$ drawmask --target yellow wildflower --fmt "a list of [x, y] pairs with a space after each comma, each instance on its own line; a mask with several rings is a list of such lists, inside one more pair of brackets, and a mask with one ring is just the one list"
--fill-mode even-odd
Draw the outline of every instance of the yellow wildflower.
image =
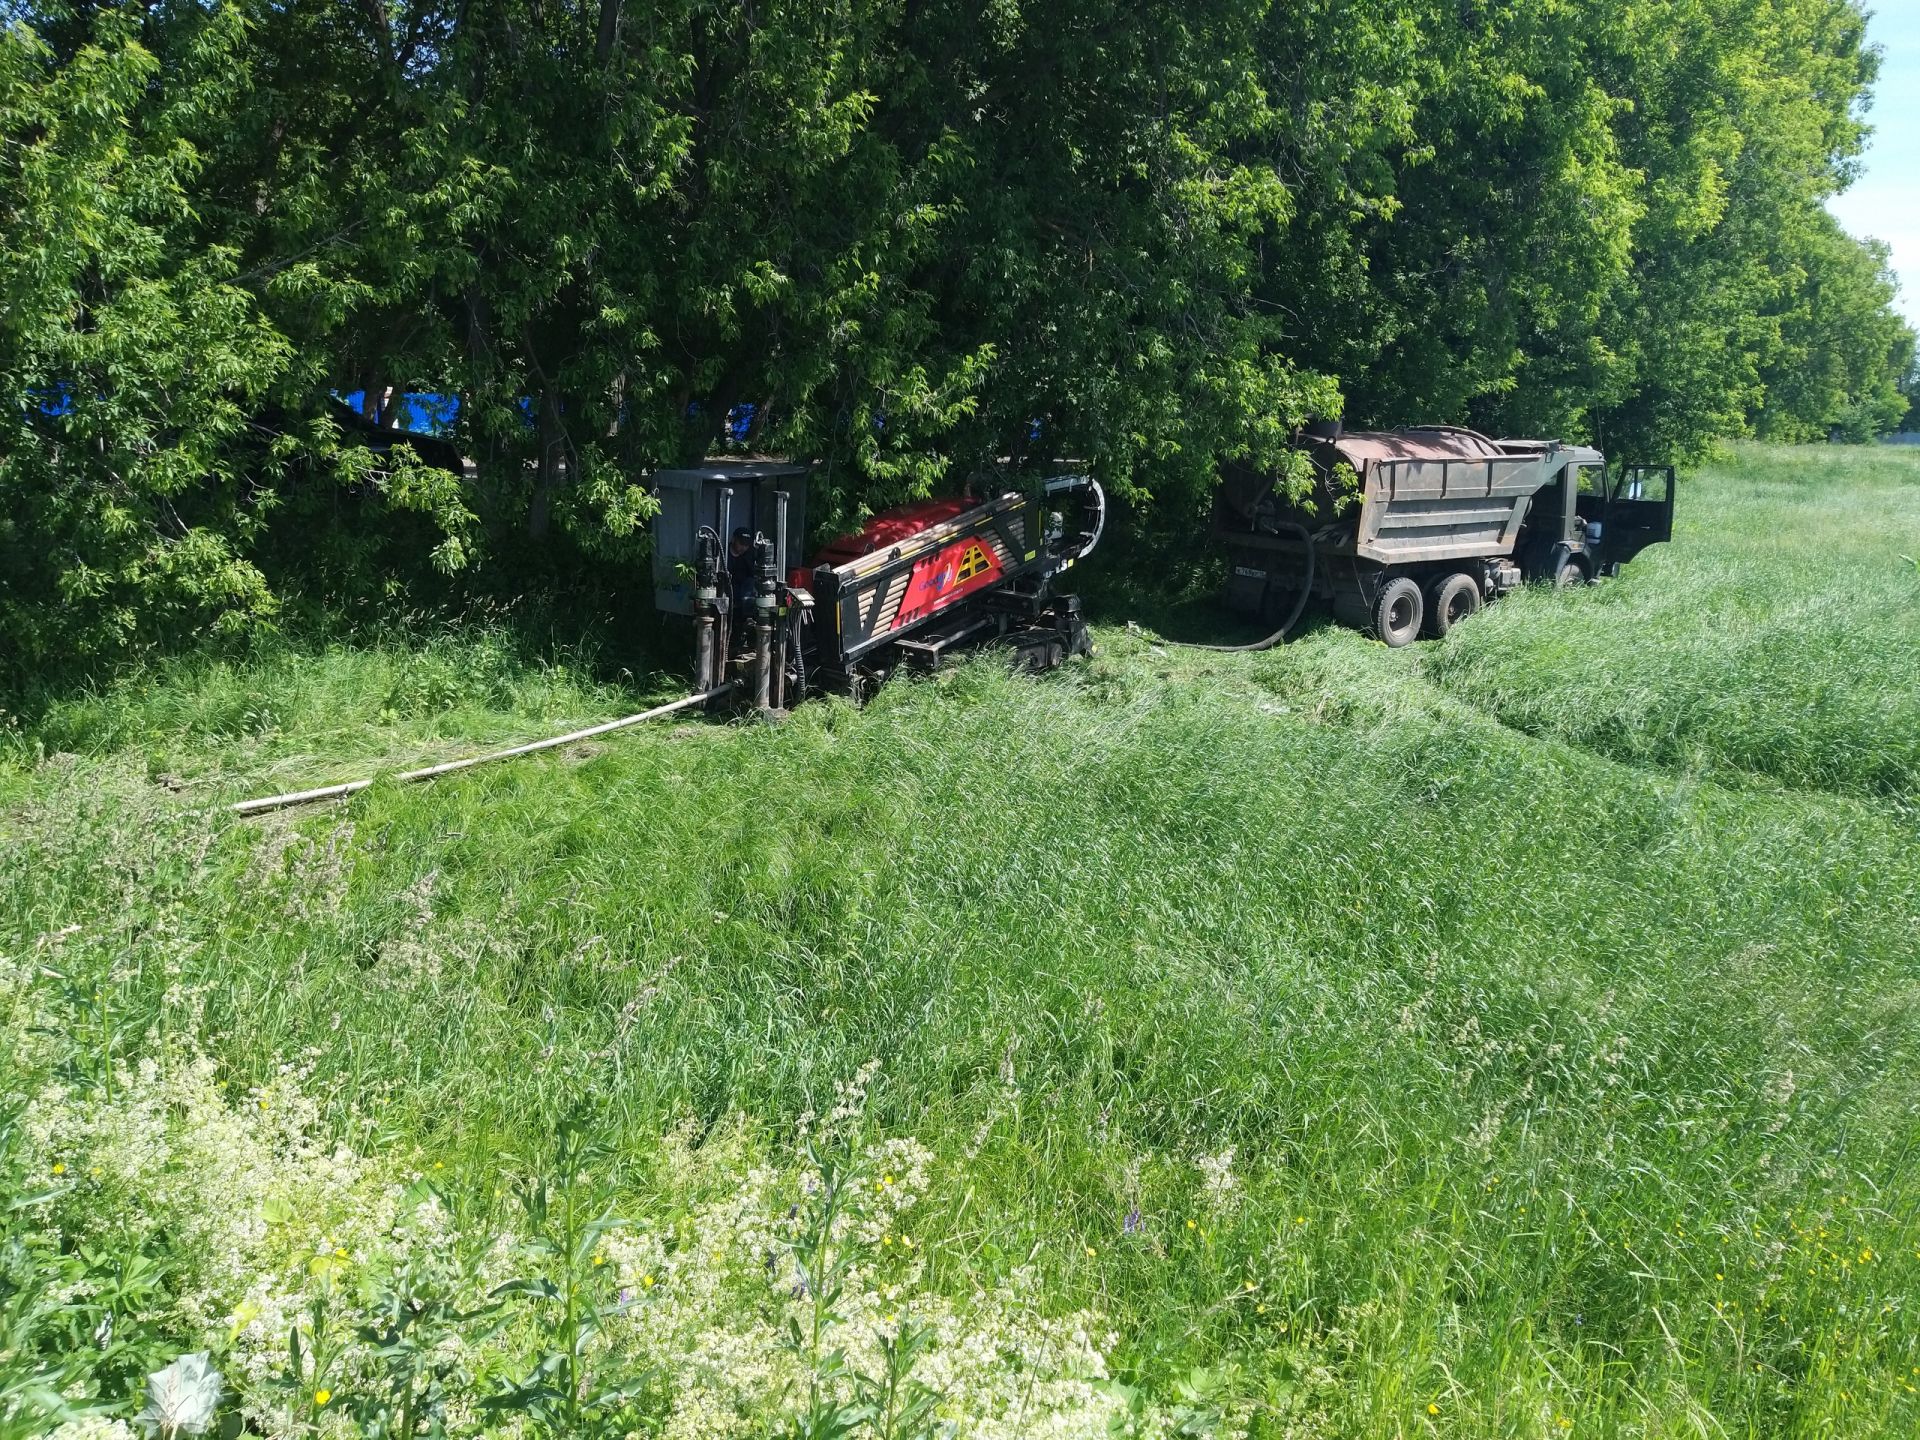
[[66, 1167], [63, 1162], [55, 1162], [52, 1167], [51, 1173], [56, 1176], [63, 1175], [66, 1171]]
[[332, 1395], [331, 1389], [321, 1388], [314, 1392], [314, 1402], [317, 1407], [323, 1407], [329, 1403]]

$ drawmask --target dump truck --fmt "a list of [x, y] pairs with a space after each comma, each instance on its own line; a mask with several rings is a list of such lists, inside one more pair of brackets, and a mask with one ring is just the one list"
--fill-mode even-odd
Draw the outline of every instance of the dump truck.
[[[832, 689], [861, 698], [897, 668], [931, 669], [963, 650], [986, 644], [1003, 644], [1025, 669], [1044, 670], [1092, 649], [1077, 598], [1055, 592], [1055, 582], [1096, 547], [1105, 522], [1105, 492], [1090, 475], [1062, 472], [1031, 480], [998, 472], [978, 479], [965, 496], [915, 502], [881, 512], [807, 557], [803, 544], [810, 467], [778, 461], [726, 459], [654, 474], [653, 573], [657, 609], [693, 617], [697, 692], [728, 686], [762, 711], [788, 710], [813, 690]], [[737, 536], [744, 553], [729, 553]]]
[[1337, 620], [1365, 629], [1389, 646], [1402, 647], [1422, 635], [1437, 639], [1492, 600], [1527, 582], [1573, 585], [1614, 573], [1648, 546], [1671, 539], [1675, 480], [1672, 466], [1615, 466], [1598, 449], [1559, 441], [1498, 440], [1464, 428], [1433, 426], [1383, 432], [1344, 432], [1337, 426], [1318, 426], [1303, 434], [1304, 485], [1249, 466], [1227, 467], [1215, 505], [1213, 532], [1229, 563], [1225, 600], [1231, 610], [1265, 619], [1297, 615], [1309, 600], [1326, 602]]

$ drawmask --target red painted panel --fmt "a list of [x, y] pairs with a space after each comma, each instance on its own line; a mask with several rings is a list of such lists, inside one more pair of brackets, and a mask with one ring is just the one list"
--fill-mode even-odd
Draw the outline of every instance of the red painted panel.
[[983, 538], [969, 536], [944, 547], [916, 563], [893, 630], [914, 623], [970, 595], [993, 585], [1003, 577], [1004, 568]]

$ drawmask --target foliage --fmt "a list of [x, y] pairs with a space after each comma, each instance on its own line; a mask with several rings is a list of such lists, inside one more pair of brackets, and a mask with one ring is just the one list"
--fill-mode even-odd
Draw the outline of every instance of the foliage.
[[267, 497], [235, 445], [286, 363], [286, 342], [263, 320], [229, 247], [195, 245], [189, 236], [200, 157], [179, 135], [230, 106], [243, 70], [244, 31], [235, 12], [219, 12], [182, 43], [155, 55], [132, 11], [109, 7], [66, 56], [18, 23], [0, 33], [0, 134], [5, 134], [5, 203], [0, 218], [0, 367], [8, 400], [0, 425], [0, 644], [30, 659], [71, 647], [111, 651], [143, 630], [238, 624], [272, 609], [265, 581], [240, 553], [262, 523]]
[[1825, 211], [1816, 211], [1805, 243], [1818, 257], [1784, 267], [1792, 280], [1791, 307], [1780, 319], [1780, 343], [1765, 372], [1766, 398], [1755, 418], [1759, 433], [1770, 438], [1798, 441], [1832, 439], [1860, 445], [1900, 429], [1907, 416], [1906, 384], [1914, 363], [1915, 334], [1889, 309], [1896, 291], [1884, 245], [1860, 246], [1843, 233]]
[[[57, 654], [111, 654], [183, 634], [256, 632], [288, 598], [359, 596], [490, 565], [525, 587], [587, 566], [627, 587], [645, 549], [649, 470], [715, 449], [782, 451], [821, 462], [814, 518], [825, 527], [962, 480], [995, 456], [1081, 456], [1142, 516], [1196, 523], [1224, 460], [1280, 468], [1301, 422], [1342, 411], [1359, 424], [1450, 422], [1584, 439], [1641, 459], [1698, 459], [1722, 436], [1863, 438], [1895, 424], [1913, 337], [1893, 314], [1883, 255], [1839, 231], [1822, 207], [1856, 166], [1875, 67], [1857, 0], [1204, 0], [1180, 7], [999, 1], [478, 0], [320, 6], [232, 0], [186, 5], [15, 4], [0, 52], [4, 383], [21, 402], [0, 425], [0, 622], [15, 669]], [[445, 435], [408, 437], [409, 395], [446, 396]]]
[[0, 1367], [0, 1435], [10, 1439], [42, 1436], [67, 1417], [85, 1413], [89, 1405], [118, 1399], [137, 1378], [171, 1354], [166, 1327], [152, 1323], [144, 1313], [162, 1284], [164, 1267], [142, 1248], [67, 1248], [44, 1221], [61, 1177], [25, 1173], [17, 1111], [0, 1128], [0, 1165], [9, 1199], [0, 1222], [0, 1327], [6, 1360]]
[[283, 482], [319, 471], [381, 489], [396, 506], [435, 513], [455, 547], [468, 516], [447, 475], [398, 457], [379, 463], [365, 450], [342, 451], [324, 412], [287, 424], [280, 410], [313, 373], [271, 317], [268, 272], [244, 269], [237, 239], [203, 223], [220, 176], [210, 175], [206, 144], [246, 102], [256, 61], [254, 34], [237, 6], [167, 8], [55, 5], [40, 10], [45, 36], [16, 21], [0, 31], [0, 185], [0, 381], [10, 400], [0, 415], [0, 642], [11, 670], [71, 657], [121, 653], [140, 642], [237, 633], [273, 614], [277, 599], [248, 553], [269, 521]]

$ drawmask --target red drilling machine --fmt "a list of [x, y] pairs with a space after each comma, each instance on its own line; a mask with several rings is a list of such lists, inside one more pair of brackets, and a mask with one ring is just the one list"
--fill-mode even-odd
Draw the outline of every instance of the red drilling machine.
[[1076, 596], [1054, 594], [1052, 582], [1095, 548], [1105, 523], [1105, 496], [1097, 481], [1083, 474], [1057, 474], [1029, 488], [999, 487], [993, 495], [917, 502], [886, 511], [804, 559], [808, 467], [772, 461], [714, 460], [695, 468], [655, 473], [660, 508], [653, 523], [656, 603], [665, 612], [690, 615], [694, 623], [696, 691], [712, 691], [731, 683], [760, 710], [788, 710], [814, 689], [834, 689], [862, 698], [897, 668], [932, 669], [958, 651], [987, 643], [1007, 646], [1025, 668], [1044, 670], [1091, 649]]

